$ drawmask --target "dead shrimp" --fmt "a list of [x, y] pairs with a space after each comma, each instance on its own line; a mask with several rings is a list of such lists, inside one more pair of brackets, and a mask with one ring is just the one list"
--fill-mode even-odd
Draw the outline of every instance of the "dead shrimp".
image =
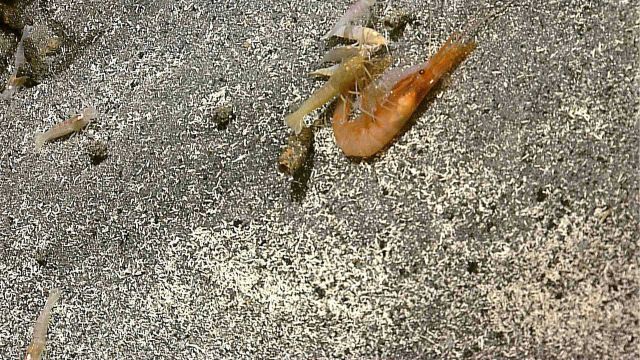
[[463, 40], [458, 33], [452, 35], [438, 51], [427, 62], [412, 67], [404, 71], [392, 70], [385, 73], [375, 82], [363, 90], [358, 105], [361, 114], [355, 119], [350, 121], [351, 104], [347, 96], [341, 96], [333, 115], [333, 129], [337, 145], [341, 148], [345, 155], [364, 158], [372, 156], [390, 143], [403, 127], [422, 101], [445, 74], [450, 72], [472, 52], [476, 45], [472, 40]]
[[339, 94], [346, 92], [351, 89], [358, 80], [366, 76], [366, 60], [363, 56], [356, 55], [344, 61], [333, 71], [331, 76], [327, 82], [320, 88], [315, 91], [296, 111], [288, 115], [285, 119], [285, 123], [294, 130], [296, 134], [300, 133], [303, 127], [303, 120], [306, 115], [333, 99]]
[[361, 87], [371, 79], [371, 75], [367, 68], [369, 60], [380, 47], [387, 44], [387, 40], [383, 36], [372, 29], [354, 24], [357, 20], [369, 15], [371, 6], [375, 3], [375, 0], [358, 0], [348, 8], [345, 14], [339, 19], [335, 25], [323, 38], [334, 36], [342, 37], [356, 41], [356, 44], [330, 50], [325, 56], [323, 62], [330, 62], [338, 61], [341, 63], [311, 72], [311, 76], [329, 76], [329, 80], [322, 87], [318, 89], [294, 112], [285, 117], [285, 124], [294, 130], [295, 134], [300, 134], [304, 125], [304, 117], [311, 112], [335, 98], [339, 94], [344, 93], [355, 87]]

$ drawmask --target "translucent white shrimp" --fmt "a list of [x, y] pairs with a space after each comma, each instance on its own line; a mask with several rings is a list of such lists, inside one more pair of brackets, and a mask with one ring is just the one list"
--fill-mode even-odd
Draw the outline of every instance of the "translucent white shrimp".
[[81, 114], [76, 115], [67, 120], [55, 125], [50, 129], [43, 133], [36, 133], [34, 139], [36, 151], [39, 151], [46, 142], [62, 137], [71, 133], [79, 131], [86, 126], [89, 122], [97, 117], [98, 113], [94, 107], [88, 107], [83, 110]]
[[340, 28], [351, 24], [357, 20], [369, 16], [370, 12], [370, 8], [375, 4], [375, 0], [358, 0], [348, 8], [344, 15], [339, 19], [331, 30], [321, 38], [327, 39], [332, 36], [337, 35], [337, 30]]
[[356, 20], [369, 16], [371, 6], [375, 5], [375, 0], [359, 0], [349, 7], [345, 13], [337, 22], [329, 32], [322, 37], [324, 40], [334, 36], [345, 38], [350, 40], [354, 40], [361, 45], [374, 45], [379, 46], [388, 44], [385, 37], [373, 29], [363, 26], [355, 24]]
[[0, 98], [7, 100], [11, 98], [18, 90], [21, 87], [25, 84], [27, 80], [27, 76], [18, 76], [18, 72], [20, 68], [24, 66], [26, 62], [26, 58], [24, 52], [24, 40], [30, 36], [32, 31], [32, 27], [27, 25], [23, 28], [23, 32], [20, 40], [18, 43], [16, 50], [14, 64], [14, 68], [8, 80], [4, 90], [0, 95]]
[[26, 352], [25, 360], [40, 360], [44, 351], [46, 343], [48, 328], [53, 308], [59, 299], [61, 294], [60, 289], [52, 289], [50, 292], [44, 307], [38, 317], [34, 326], [32, 340]]
[[14, 71], [23, 66], [26, 62], [24, 51], [24, 43], [25, 39], [31, 36], [32, 30], [32, 26], [27, 25], [23, 28], [23, 32], [20, 40], [17, 46], [16, 50], [14, 66], [15, 67]]

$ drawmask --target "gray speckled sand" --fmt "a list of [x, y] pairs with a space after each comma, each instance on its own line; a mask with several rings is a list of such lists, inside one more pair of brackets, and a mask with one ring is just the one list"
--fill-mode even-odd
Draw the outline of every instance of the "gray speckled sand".
[[[349, 162], [334, 144], [330, 128], [317, 131], [313, 169], [306, 184], [306, 196], [294, 203], [290, 178], [276, 172], [275, 162], [288, 133], [282, 121], [289, 106], [307, 96], [319, 83], [304, 76], [317, 66], [326, 46], [319, 39], [346, 8], [348, 1], [205, 1], [43, 1], [41, 8], [85, 45], [68, 68], [0, 106], [0, 358], [15, 359], [26, 350], [34, 321], [51, 287], [64, 291], [49, 328], [48, 359], [360, 358], [636, 358], [640, 356], [639, 241], [639, 12], [630, 1], [525, 2], [480, 29], [477, 49], [408, 130], [387, 152], [371, 162]], [[483, 13], [486, 3], [478, 1], [394, 1], [385, 5], [412, 13], [416, 20], [391, 48], [399, 63], [413, 64], [434, 52], [453, 30]], [[33, 152], [33, 135], [90, 103], [103, 113], [85, 132], [46, 146], [40, 154]], [[222, 130], [208, 120], [216, 106], [232, 104], [237, 117]], [[85, 150], [92, 138], [108, 143], [110, 157], [94, 167]]]

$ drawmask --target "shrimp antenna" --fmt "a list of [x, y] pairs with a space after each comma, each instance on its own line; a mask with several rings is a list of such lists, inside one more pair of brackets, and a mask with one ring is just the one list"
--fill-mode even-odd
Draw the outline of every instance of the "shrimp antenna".
[[[391, 0], [388, 0], [384, 6], [382, 10], [382, 14], [386, 16], [388, 12], [391, 7]], [[383, 45], [388, 55], [391, 55], [389, 48], [389, 42], [387, 41], [388, 42]], [[384, 37], [388, 39], [389, 33], [390, 32], [386, 29], [384, 29]]]

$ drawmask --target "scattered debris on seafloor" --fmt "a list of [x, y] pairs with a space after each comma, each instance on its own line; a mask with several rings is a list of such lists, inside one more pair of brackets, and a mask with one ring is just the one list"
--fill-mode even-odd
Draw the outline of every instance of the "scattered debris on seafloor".
[[107, 144], [103, 141], [99, 140], [92, 140], [87, 144], [86, 149], [88, 155], [91, 161], [92, 165], [98, 165], [108, 157], [108, 148]]
[[310, 150], [313, 145], [314, 131], [314, 126], [309, 127], [304, 127], [300, 133], [292, 133], [287, 140], [287, 145], [281, 154], [278, 160], [278, 167], [281, 172], [291, 175], [293, 175], [299, 171], [305, 163], [307, 159]]
[[233, 108], [230, 104], [226, 104], [215, 108], [211, 114], [211, 120], [217, 130], [224, 130], [228, 127], [229, 123], [233, 120], [235, 116]]
[[232, 98], [228, 92], [227, 87], [222, 87], [216, 91], [209, 93], [198, 101], [186, 115], [189, 120], [189, 129], [196, 133], [204, 131], [225, 131], [229, 125], [236, 117]]

